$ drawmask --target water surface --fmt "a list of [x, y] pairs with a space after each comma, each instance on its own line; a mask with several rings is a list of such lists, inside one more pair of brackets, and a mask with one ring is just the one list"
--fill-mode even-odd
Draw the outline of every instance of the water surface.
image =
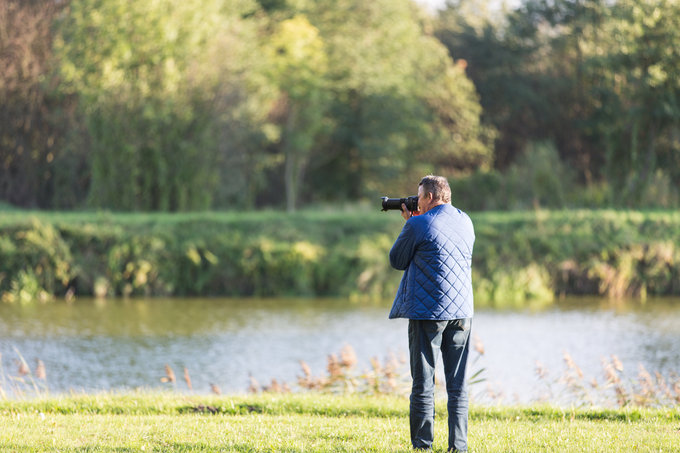
[[[208, 393], [213, 383], [227, 393], [246, 392], [250, 375], [264, 385], [274, 378], [294, 385], [301, 372], [299, 361], [304, 360], [316, 375], [325, 375], [327, 354], [339, 352], [348, 343], [357, 352], [359, 369], [368, 369], [371, 356], [383, 360], [390, 354], [404, 358], [407, 350], [407, 320], [388, 320], [389, 304], [358, 305], [342, 300], [288, 299], [176, 299], [84, 300], [29, 306], [0, 304], [0, 350], [5, 377], [16, 376], [18, 351], [33, 368], [39, 358], [44, 362], [50, 392], [121, 390], [163, 387], [164, 365], [169, 364], [178, 376], [177, 389], [187, 389], [180, 377], [185, 366], [189, 371], [195, 392]], [[567, 351], [589, 379], [595, 378], [603, 383], [602, 358], [616, 354], [623, 363], [626, 375], [636, 378], [638, 364], [665, 374], [680, 370], [680, 300], [659, 300], [646, 303], [615, 304], [598, 299], [568, 299], [551, 308], [538, 311], [507, 311], [477, 310], [472, 330], [484, 348], [484, 355], [475, 362], [475, 369], [484, 368], [485, 383], [474, 390], [479, 393], [489, 387], [507, 402], [536, 400], [546, 383], [538, 380], [535, 371], [537, 360], [549, 371], [549, 378], [556, 380], [564, 370], [563, 354]]]

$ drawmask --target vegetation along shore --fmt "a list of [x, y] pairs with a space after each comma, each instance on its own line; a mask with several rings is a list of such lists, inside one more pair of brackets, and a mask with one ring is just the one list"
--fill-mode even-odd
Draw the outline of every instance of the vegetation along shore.
[[[6, 211], [0, 217], [0, 291], [4, 302], [23, 303], [81, 296], [194, 296], [335, 296], [365, 299], [392, 297], [401, 274], [388, 266], [387, 254], [404, 221], [399, 216], [363, 208], [356, 210], [343, 209], [339, 211], [307, 210], [293, 215], [275, 211], [166, 214], [136, 214]], [[481, 306], [521, 306], [527, 302], [548, 303], [561, 295], [598, 295], [612, 298], [680, 295], [680, 211], [649, 211], [581, 210], [537, 211], [472, 213], [477, 237], [473, 267], [477, 304]]]

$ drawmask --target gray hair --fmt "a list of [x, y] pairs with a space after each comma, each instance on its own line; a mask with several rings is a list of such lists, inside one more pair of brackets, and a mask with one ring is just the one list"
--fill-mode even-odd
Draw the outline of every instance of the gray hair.
[[420, 180], [419, 186], [423, 186], [423, 190], [432, 194], [433, 199], [441, 201], [445, 203], [451, 203], [451, 190], [447, 179], [441, 176], [427, 175]]

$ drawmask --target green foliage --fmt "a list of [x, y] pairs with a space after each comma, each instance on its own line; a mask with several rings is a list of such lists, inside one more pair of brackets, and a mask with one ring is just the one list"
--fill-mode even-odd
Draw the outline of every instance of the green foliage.
[[680, 108], [678, 101], [680, 90], [676, 81], [680, 71], [677, 49], [680, 44], [680, 33], [677, 25], [680, 20], [680, 7], [677, 2], [662, 0], [643, 2], [621, 0], [607, 9], [599, 46], [586, 48], [590, 59], [586, 71], [599, 85], [592, 90], [600, 103], [601, 127], [605, 136], [604, 144], [607, 150], [606, 170], [608, 178], [615, 186], [615, 198], [620, 204], [631, 205], [651, 202], [645, 194], [649, 187], [659, 185], [658, 176], [676, 181], [674, 189], [677, 195], [678, 167], [678, 126], [680, 119]]
[[310, 24], [306, 17], [299, 15], [278, 24], [278, 28], [264, 48], [270, 60], [273, 83], [280, 91], [277, 109], [279, 127], [278, 140], [284, 154], [284, 180], [286, 191], [286, 204], [289, 212], [295, 211], [305, 169], [309, 165], [311, 151], [317, 145], [318, 137], [324, 129], [326, 113], [330, 100], [326, 85], [327, 58], [323, 41], [319, 35], [319, 30]]
[[[481, 111], [473, 84], [427, 31], [427, 17], [409, 0], [373, 2], [370, 6], [354, 0], [339, 2], [241, 2], [164, 0], [130, 5], [125, 1], [73, 0], [55, 23], [54, 65], [55, 91], [60, 100], [71, 100], [71, 116], [75, 124], [63, 138], [53, 205], [74, 206], [86, 198], [89, 206], [120, 210], [182, 211], [234, 206], [234, 197], [242, 208], [285, 204], [291, 212], [301, 203], [327, 198], [330, 190], [342, 197], [371, 196], [386, 189], [373, 183], [377, 172], [390, 179], [433, 171], [456, 171], [491, 165], [493, 132], [480, 123]], [[344, 181], [333, 187], [331, 179]]]
[[2, 298], [3, 302], [26, 304], [32, 304], [36, 301], [44, 302], [50, 300], [53, 296], [45, 291], [41, 285], [39, 280], [33, 271], [19, 271], [15, 278], [11, 279], [9, 290], [4, 293]]
[[510, 308], [522, 308], [528, 305], [535, 308], [541, 306], [550, 305], [554, 299], [554, 291], [547, 270], [536, 263], [532, 263], [525, 268], [498, 269], [486, 279], [476, 272], [472, 279], [476, 282], [474, 289], [475, 305], [481, 307]]
[[[26, 224], [24, 213], [7, 213], [0, 225], [0, 287], [4, 301], [22, 303], [45, 299], [52, 295], [179, 295], [344, 296], [360, 302], [393, 297], [402, 273], [389, 268], [388, 252], [401, 227], [401, 217], [378, 212], [331, 212], [305, 211], [295, 216], [271, 212], [243, 214], [221, 213], [175, 215], [39, 214], [39, 221]], [[515, 307], [550, 303], [557, 294], [593, 294], [615, 298], [680, 295], [680, 250], [675, 244], [680, 231], [680, 219], [675, 212], [540, 211], [472, 214], [477, 237], [473, 261], [475, 300], [479, 306]]]
[[31, 303], [36, 300], [45, 301], [50, 299], [54, 295], [64, 294], [75, 273], [70, 247], [59, 232], [53, 225], [47, 224], [34, 220], [29, 228], [11, 228], [5, 231], [0, 240], [0, 291], [2, 291], [2, 300], [8, 302]]
[[[642, 207], [656, 206], [675, 207], [678, 201], [678, 118], [677, 56], [679, 8], [677, 2], [664, 0], [639, 2], [631, 0], [606, 1], [600, 0], [529, 0], [501, 17], [471, 12], [477, 1], [459, 0], [448, 4], [440, 14], [436, 34], [452, 53], [468, 61], [468, 73], [479, 91], [485, 119], [500, 131], [496, 146], [496, 168], [503, 170], [520, 159], [528, 144], [548, 140], [555, 144], [561, 159], [575, 169], [576, 184], [564, 196], [583, 205]], [[596, 198], [587, 196], [590, 188], [605, 189]]]
[[230, 21], [222, 21], [221, 2], [182, 2], [171, 0], [138, 3], [80, 0], [71, 2], [68, 14], [60, 24], [60, 34], [55, 44], [60, 62], [59, 73], [63, 82], [60, 88], [65, 93], [78, 96], [91, 144], [92, 176], [89, 194], [90, 204], [121, 210], [178, 210], [205, 209], [213, 204], [213, 195], [219, 183], [219, 151], [216, 135], [222, 120], [211, 107], [221, 93], [216, 84], [217, 72], [222, 65], [215, 65], [212, 60], [223, 44], [222, 40], [231, 36]]
[[492, 1], [452, 0], [433, 16], [410, 0], [300, 0], [178, 1], [139, 2], [88, 0], [52, 3], [9, 0], [0, 5], [0, 62], [4, 69], [0, 81], [0, 198], [18, 206], [63, 209], [90, 207], [120, 210], [188, 211], [221, 208], [287, 207], [291, 211], [305, 204], [362, 199], [412, 192], [411, 182], [431, 171], [468, 182], [457, 188], [475, 208], [505, 210], [508, 206], [670, 208], [680, 206], [679, 76], [680, 6], [673, 0], [526, 0], [513, 9], [497, 7]]
[[468, 210], [512, 210], [534, 208], [560, 209], [569, 206], [568, 194], [574, 194], [575, 179], [571, 170], [561, 160], [554, 146], [549, 143], [537, 143], [528, 145], [523, 154], [503, 173], [496, 171], [484, 172], [480, 171], [451, 180], [451, 186], [454, 202]]
[[315, 2], [308, 14], [312, 23], [319, 29], [327, 49], [330, 86], [333, 97], [331, 111], [335, 127], [323, 142], [324, 154], [317, 161], [315, 174], [310, 174], [311, 188], [320, 188], [322, 198], [375, 196], [412, 190], [407, 181], [416, 179], [429, 172], [453, 172], [489, 165], [492, 160], [492, 131], [480, 123], [481, 111], [475, 89], [460, 66], [455, 64], [444, 48], [429, 32], [429, 19], [410, 2], [382, 0], [368, 4], [357, 0]]

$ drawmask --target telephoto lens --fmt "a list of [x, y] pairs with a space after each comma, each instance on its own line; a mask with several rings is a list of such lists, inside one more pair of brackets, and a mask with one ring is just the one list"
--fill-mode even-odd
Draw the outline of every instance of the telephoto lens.
[[402, 204], [406, 205], [406, 209], [411, 212], [418, 211], [418, 196], [410, 196], [408, 197], [398, 198], [394, 198], [382, 197], [382, 211], [395, 210], [402, 210]]

